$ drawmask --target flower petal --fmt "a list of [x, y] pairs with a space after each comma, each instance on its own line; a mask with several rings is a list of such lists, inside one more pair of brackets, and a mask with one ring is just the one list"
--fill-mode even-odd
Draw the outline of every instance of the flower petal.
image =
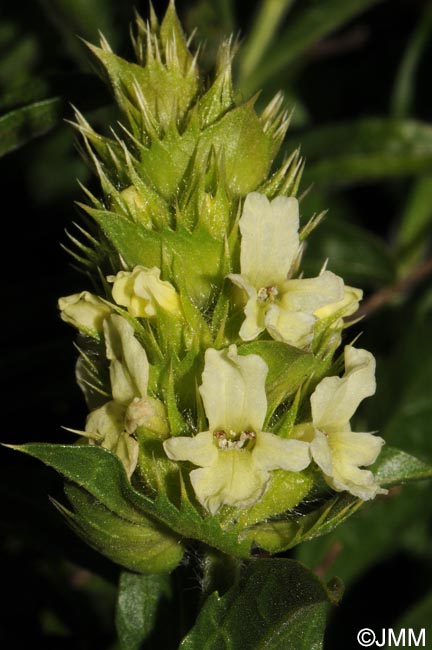
[[179, 298], [175, 289], [171, 283], [160, 279], [161, 270], [155, 266], [150, 269], [141, 268], [140, 272], [135, 275], [134, 289], [137, 296], [147, 300], [153, 305], [158, 306], [168, 312], [175, 313], [180, 311], [180, 305]]
[[331, 486], [338, 491], [345, 490], [363, 500], [369, 500], [374, 498], [378, 494], [387, 494], [389, 491], [380, 487], [371, 471], [359, 468], [352, 465], [344, 468], [343, 475], [338, 471], [331, 480], [328, 481]]
[[311, 453], [314, 460], [326, 476], [333, 476], [333, 464], [331, 450], [328, 441], [328, 439], [324, 433], [318, 430], [315, 430], [315, 435], [310, 445]]
[[311, 343], [313, 338], [316, 319], [311, 313], [290, 311], [286, 310], [273, 303], [268, 309], [265, 318], [265, 325], [270, 335], [276, 340], [282, 341], [290, 345], [301, 348], [305, 347]]
[[315, 278], [291, 280], [286, 281], [283, 285], [283, 294], [280, 300], [282, 308], [291, 311], [301, 311], [313, 313], [320, 307], [343, 300], [344, 294], [344, 284], [342, 279], [330, 271], [326, 271], [319, 276]]
[[112, 293], [114, 301], [119, 305], [125, 306], [133, 316], [148, 318], [157, 315], [157, 307], [172, 313], [180, 313], [180, 305], [179, 298], [175, 289], [171, 283], [160, 279], [160, 269], [157, 267], [147, 268], [138, 264], [131, 272], [121, 271], [114, 276], [109, 276], [108, 281], [113, 283]]
[[376, 388], [375, 375], [375, 360], [372, 354], [366, 350], [356, 349], [351, 346], [345, 346], [345, 373], [343, 377], [326, 377], [319, 383], [311, 397], [312, 417], [315, 427], [328, 431], [343, 431], [349, 429], [349, 421], [363, 399], [374, 394]]
[[202, 384], [199, 389], [203, 399], [205, 411], [209, 422], [209, 427], [212, 432], [220, 429], [228, 432], [232, 430], [238, 433], [244, 430], [258, 431], [262, 428], [267, 408], [267, 400], [265, 390], [265, 383], [268, 370], [268, 366], [262, 358], [254, 354], [239, 356], [235, 345], [231, 345], [228, 349], [218, 351], [214, 349], [207, 349], [205, 356], [205, 365], [202, 377]]
[[254, 286], [249, 282], [247, 277], [240, 274], [228, 274], [226, 277], [232, 281], [235, 285], [244, 290], [247, 294], [249, 298], [254, 297], [256, 300], [257, 292]]
[[239, 507], [244, 507], [255, 503], [265, 491], [269, 478], [269, 474], [256, 467], [251, 454], [245, 450], [219, 451], [216, 464], [211, 467], [192, 471], [189, 477], [198, 500], [211, 514], [215, 514], [222, 505], [227, 505]]
[[346, 465], [365, 466], [373, 464], [377, 458], [385, 442], [382, 438], [371, 433], [355, 432], [348, 431], [346, 432], [335, 432], [330, 435], [330, 443], [333, 455], [334, 462], [337, 467]]
[[171, 437], [163, 443], [164, 448], [167, 455], [171, 460], [182, 461], [189, 461], [194, 464], [201, 467], [208, 467], [217, 462], [218, 451], [213, 441], [213, 435], [209, 432], [202, 432], [193, 437]]
[[102, 437], [106, 448], [111, 449], [115, 444], [119, 435], [124, 429], [124, 419], [126, 410], [125, 406], [114, 401], [111, 401], [98, 408], [88, 414], [86, 422], [85, 431], [89, 433], [95, 433]]
[[310, 463], [309, 444], [298, 440], [287, 440], [268, 432], [261, 432], [257, 434], [256, 443], [252, 453], [257, 467], [262, 470], [269, 471], [267, 470], [282, 469], [288, 471], [300, 471], [306, 468]]
[[86, 425], [86, 432], [96, 434], [102, 437], [100, 443], [96, 443], [117, 455], [123, 464], [129, 478], [135, 469], [137, 464], [139, 447], [137, 441], [128, 434], [124, 429], [125, 406], [114, 401], [111, 401], [97, 409], [91, 412], [87, 418]]
[[357, 311], [360, 302], [363, 296], [363, 290], [352, 287], [346, 285], [344, 288], [344, 295], [343, 299], [337, 302], [331, 303], [317, 309], [314, 313], [318, 319], [325, 319], [337, 314], [340, 317], [345, 317], [351, 315]]
[[256, 300], [256, 297], [251, 297], [248, 301], [244, 309], [244, 312], [246, 317], [241, 326], [239, 333], [241, 339], [245, 341], [250, 341], [255, 339], [265, 328], [265, 312], [261, 303]]
[[104, 329], [107, 357], [110, 361], [110, 376], [113, 399], [122, 403], [130, 403], [134, 397], [145, 397], [147, 393], [149, 366], [145, 350], [134, 336], [134, 328], [122, 317], [115, 314], [104, 320]]
[[376, 482], [372, 472], [360, 468], [359, 465], [368, 465], [374, 462], [379, 453], [384, 442], [382, 439], [371, 434], [346, 432], [331, 434], [327, 437], [317, 429], [315, 437], [311, 445], [311, 449], [314, 460], [323, 471], [326, 482], [337, 491], [347, 491], [351, 494], [365, 500], [373, 499], [377, 494], [384, 494], [388, 491], [381, 488]]
[[[113, 299], [117, 305], [125, 306], [133, 317], [148, 317], [155, 314], [155, 310], [151, 305], [149, 306], [148, 301], [136, 296], [134, 289], [134, 278], [132, 273], [127, 271], [119, 271], [116, 275], [108, 276], [107, 280], [113, 283], [112, 293]], [[151, 308], [152, 312], [148, 313], [149, 307]], [[135, 267], [139, 269], [143, 267]]]
[[258, 289], [262, 287], [281, 282], [286, 278], [299, 249], [299, 239], [298, 235], [299, 219], [298, 201], [294, 198], [281, 196], [275, 199], [270, 203], [266, 196], [254, 192], [247, 195], [239, 224], [242, 236], [241, 245], [241, 274], [246, 276], [252, 285]]
[[248, 296], [248, 300], [245, 306], [244, 311], [246, 318], [243, 322], [239, 332], [241, 339], [245, 341], [250, 341], [255, 339], [265, 328], [264, 320], [265, 310], [265, 306], [257, 300], [257, 290], [248, 282], [247, 278], [237, 274], [229, 274], [227, 277], [237, 286], [245, 290]]
[[109, 303], [90, 293], [85, 291], [79, 293], [60, 298], [58, 302], [62, 320], [71, 324], [88, 334], [93, 335], [102, 332], [103, 324], [104, 319], [112, 313], [112, 307]]
[[[136, 468], [138, 462], [139, 450], [139, 444], [135, 439], [125, 432], [122, 433], [117, 440], [117, 444], [113, 447], [111, 449], [119, 458], [123, 464], [129, 479]], [[105, 443], [101, 445], [105, 448]]]

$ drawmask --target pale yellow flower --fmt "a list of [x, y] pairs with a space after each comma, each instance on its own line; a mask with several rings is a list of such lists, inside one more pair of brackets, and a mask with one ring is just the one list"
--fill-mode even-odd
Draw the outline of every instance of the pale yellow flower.
[[247, 293], [248, 299], [244, 310], [246, 317], [240, 329], [240, 337], [246, 341], [254, 340], [265, 328], [273, 338], [297, 347], [305, 347], [312, 341], [317, 309], [344, 300], [344, 281], [330, 271], [324, 271], [319, 277], [307, 279], [289, 279], [301, 252], [299, 237], [299, 211], [297, 198], [280, 196], [269, 202], [266, 196], [254, 192], [247, 195], [239, 223], [242, 237], [241, 241], [240, 274], [230, 274], [228, 278]]
[[168, 429], [164, 408], [161, 402], [147, 395], [149, 371], [149, 365], [145, 351], [134, 335], [133, 327], [122, 317], [114, 314], [104, 321], [104, 331], [107, 357], [110, 361], [110, 377], [113, 400], [90, 413], [86, 423], [86, 433], [93, 442], [115, 453], [121, 460], [130, 478], [137, 464], [139, 450], [137, 441], [132, 435], [139, 426], [144, 426], [162, 435], [167, 433]]
[[148, 268], [138, 265], [131, 272], [121, 271], [114, 276], [108, 276], [108, 281], [113, 283], [112, 294], [116, 304], [126, 307], [131, 315], [136, 317], [149, 318], [156, 316], [159, 308], [167, 312], [175, 314], [180, 313], [180, 304], [179, 297], [173, 285], [169, 282], [160, 279], [160, 269], [156, 267]]
[[112, 313], [112, 307], [105, 301], [87, 291], [60, 298], [58, 302], [62, 320], [71, 324], [86, 334], [94, 337], [102, 332], [103, 325], [105, 318]]
[[324, 474], [326, 482], [337, 491], [347, 491], [364, 500], [373, 499], [377, 494], [386, 493], [376, 482], [372, 472], [360, 468], [373, 464], [378, 456], [384, 443], [383, 439], [370, 433], [351, 432], [350, 420], [363, 399], [374, 394], [376, 389], [375, 376], [375, 359], [370, 352], [347, 345], [344, 352], [345, 362], [345, 373], [343, 377], [327, 377], [320, 382], [311, 396], [312, 422], [296, 427], [296, 437], [310, 442], [311, 455]]
[[224, 505], [243, 507], [253, 504], [261, 497], [270, 483], [272, 470], [301, 471], [310, 463], [308, 444], [297, 440], [287, 440], [262, 430], [267, 408], [265, 385], [268, 367], [262, 358], [254, 354], [244, 356], [238, 355], [236, 346], [232, 345], [226, 350], [207, 349], [205, 356], [205, 363], [200, 390], [210, 430], [198, 433], [195, 437], [172, 437], [164, 442], [165, 451], [170, 459], [178, 461], [189, 461], [200, 468], [190, 472], [190, 479], [198, 501], [213, 515]]
[[315, 317], [321, 320], [329, 318], [336, 315], [339, 317], [332, 323], [332, 327], [337, 328], [342, 327], [343, 323], [342, 319], [355, 313], [359, 307], [359, 303], [362, 299], [363, 295], [363, 291], [360, 289], [348, 286], [344, 286], [344, 298], [337, 302], [326, 305], [320, 308], [314, 312]]
[[125, 423], [126, 407], [124, 405], [114, 401], [111, 401], [101, 407], [91, 412], [87, 418], [85, 430], [87, 434], [90, 438], [91, 442], [111, 451], [119, 457], [129, 477], [131, 476], [137, 465], [139, 449], [137, 441], [125, 430]]

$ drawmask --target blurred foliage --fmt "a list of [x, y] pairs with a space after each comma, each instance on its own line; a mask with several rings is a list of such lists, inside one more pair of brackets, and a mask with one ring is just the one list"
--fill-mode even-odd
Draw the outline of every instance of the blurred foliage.
[[[306, 256], [306, 272], [316, 271], [323, 256], [329, 258], [329, 268], [366, 291], [363, 321], [355, 325], [362, 342], [378, 359], [378, 393], [360, 411], [356, 430], [378, 430], [391, 445], [431, 461], [432, 308], [431, 259], [432, 205], [432, 93], [429, 81], [432, 52], [432, 10], [428, 0], [263, 0], [252, 2], [247, 14], [239, 0], [189, 0], [176, 4], [188, 31], [198, 28], [208, 68], [223, 34], [239, 35], [243, 45], [237, 59], [237, 78], [245, 95], [262, 87], [261, 103], [282, 88], [289, 108], [295, 107], [285, 153], [300, 143], [307, 162], [303, 184], [305, 195], [301, 206], [304, 218], [327, 207], [329, 215], [311, 237]], [[1, 8], [0, 37], [0, 145], [4, 219], [10, 233], [5, 243], [7, 262], [2, 368], [7, 388], [2, 410], [6, 422], [2, 438], [5, 442], [73, 440], [59, 426], [81, 427], [85, 411], [73, 377], [74, 356], [69, 331], [58, 320], [55, 307], [57, 297], [87, 286], [87, 278], [77, 276], [59, 245], [74, 218], [73, 201], [79, 198], [77, 179], [91, 184], [89, 173], [75, 150], [73, 130], [65, 122], [72, 114], [70, 103], [76, 104], [100, 128], [113, 118], [109, 96], [97, 78], [81, 38], [96, 42], [100, 28], [117, 51], [129, 57], [128, 30], [134, 7], [147, 16], [147, 3], [107, 0], [35, 0], [24, 7], [6, 0]], [[45, 495], [62, 498], [57, 481], [43, 468], [6, 450], [2, 453], [1, 524], [6, 602], [2, 607], [0, 633], [1, 647], [25, 648], [29, 638], [47, 648], [114, 650], [114, 613], [118, 569], [82, 545], [66, 530]], [[295, 556], [326, 579], [338, 574], [346, 584], [346, 596], [333, 614], [327, 636], [327, 650], [353, 648], [360, 627], [430, 626], [432, 571], [432, 504], [430, 484], [407, 485], [365, 508], [329, 535], [301, 545]], [[196, 577], [186, 565], [174, 574], [170, 592], [174, 601], [183, 589], [188, 596], [172, 636], [186, 634], [197, 599]], [[165, 641], [151, 638], [146, 646], [158, 648]], [[126, 625], [119, 602], [118, 621]], [[160, 15], [166, 3], [155, 3]]]

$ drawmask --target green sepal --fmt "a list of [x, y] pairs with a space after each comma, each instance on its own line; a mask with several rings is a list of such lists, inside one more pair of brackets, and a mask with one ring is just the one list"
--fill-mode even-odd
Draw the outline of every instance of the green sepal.
[[244, 536], [252, 541], [258, 547], [272, 554], [285, 551], [304, 541], [320, 536], [329, 532], [339, 525], [359, 508], [364, 502], [345, 492], [335, 496], [308, 514], [290, 515], [283, 519], [262, 523], [245, 531]]
[[175, 125], [171, 126], [162, 137], [154, 137], [150, 146], [141, 148], [140, 155], [140, 165], [138, 171], [158, 192], [166, 201], [173, 201], [177, 194], [196, 148], [199, 136], [199, 125], [193, 119], [181, 134]]
[[[127, 117], [138, 136], [143, 125], [149, 135], [168, 129], [170, 125], [182, 119], [198, 90], [197, 71], [191, 56], [189, 65], [182, 65], [180, 61], [176, 60], [176, 54], [170, 47], [170, 57], [163, 62], [156, 56], [150, 58], [151, 46], [147, 52], [147, 63], [145, 67], [126, 61], [109, 50], [107, 44], [103, 42], [101, 48], [89, 44], [90, 49], [103, 65], [109, 77], [117, 102]], [[156, 38], [149, 36], [155, 51], [159, 48]], [[168, 28], [165, 32], [165, 39], [171, 43], [174, 39], [168, 37]]]
[[[169, 483], [175, 481], [177, 486], [177, 466], [169, 460], [163, 448], [163, 441], [165, 437], [157, 434], [142, 426], [137, 429], [136, 435], [139, 445], [139, 454], [138, 458], [137, 471], [139, 478], [139, 483], [143, 483], [143, 490], [153, 496], [163, 485], [166, 488]], [[174, 477], [170, 482], [170, 474]], [[134, 475], [134, 484], [136, 484], [135, 477]]]
[[263, 127], [253, 107], [254, 99], [247, 103], [237, 107], [227, 113], [217, 122], [205, 130], [201, 135], [197, 152], [197, 164], [204, 163], [212, 146], [218, 152], [223, 150], [226, 178], [229, 191], [236, 197], [243, 196], [254, 190], [261, 184], [268, 174], [273, 160], [279, 147], [279, 143], [263, 131]]
[[[187, 71], [192, 64], [193, 58], [187, 46], [187, 40], [175, 8], [175, 4], [174, 0], [170, 0], [164, 17], [161, 24], [159, 33], [162, 46], [165, 51], [165, 56], [167, 56], [167, 49], [170, 48], [170, 60], [172, 65], [179, 67], [180, 70]], [[154, 32], [156, 26], [152, 25]]]
[[92, 217], [100, 226], [104, 234], [122, 257], [128, 266], [132, 268], [139, 264], [144, 264], [147, 268], [155, 266], [161, 268], [161, 241], [159, 233], [145, 228], [129, 219], [118, 214], [107, 210], [99, 210], [80, 204], [80, 207]]
[[162, 233], [146, 229], [141, 225], [109, 211], [94, 209], [86, 206], [82, 206], [88, 214], [94, 218], [101, 227], [103, 232], [127, 265], [131, 269], [138, 265], [142, 265], [148, 268], [155, 266], [159, 268], [163, 267], [163, 256], [181, 261], [184, 281], [187, 286], [190, 296], [200, 305], [206, 305], [214, 283], [222, 282], [221, 273], [221, 260], [224, 248], [224, 242], [216, 240], [206, 231], [202, 228], [190, 233], [183, 229], [174, 232], [167, 229]]
[[232, 84], [232, 72], [231, 70], [233, 54], [230, 41], [226, 41], [221, 44], [217, 53], [216, 70], [216, 74], [214, 82], [204, 95], [201, 97], [197, 103], [196, 109], [200, 119], [201, 128], [205, 128], [211, 125], [220, 119], [224, 114], [235, 106], [233, 89]]
[[178, 408], [176, 391], [175, 390], [175, 380], [172, 361], [164, 370], [161, 374], [160, 381], [162, 388], [164, 401], [166, 408], [170, 434], [172, 436], [184, 435], [189, 433], [189, 426]]
[[276, 470], [271, 473], [271, 479], [269, 487], [261, 498], [253, 505], [241, 511], [239, 519], [240, 524], [246, 526], [250, 526], [271, 517], [282, 514], [293, 509], [305, 498], [312, 488], [314, 484], [314, 476], [313, 471], [307, 470], [300, 472], [290, 472], [282, 470]]

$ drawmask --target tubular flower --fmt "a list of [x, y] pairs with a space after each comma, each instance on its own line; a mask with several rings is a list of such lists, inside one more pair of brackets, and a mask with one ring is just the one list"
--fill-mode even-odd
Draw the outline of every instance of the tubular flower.
[[58, 302], [62, 320], [74, 326], [86, 334], [94, 337], [102, 332], [104, 319], [112, 313], [112, 308], [108, 302], [89, 292], [83, 290], [83, 292], [60, 298]]
[[375, 481], [372, 472], [360, 468], [374, 463], [378, 456], [384, 443], [383, 439], [370, 433], [352, 432], [349, 422], [363, 399], [374, 394], [376, 389], [375, 374], [375, 359], [370, 352], [347, 345], [344, 352], [345, 360], [345, 373], [343, 377], [326, 377], [319, 383], [311, 397], [312, 423], [297, 426], [297, 437], [310, 441], [311, 455], [324, 474], [326, 482], [337, 491], [347, 491], [364, 500], [373, 499], [377, 494], [386, 493]]
[[164, 442], [165, 451], [170, 459], [178, 461], [189, 461], [200, 468], [191, 472], [190, 479], [198, 500], [211, 514], [215, 514], [222, 505], [244, 507], [252, 504], [260, 498], [268, 486], [271, 479], [270, 470], [301, 471], [307, 467], [310, 461], [307, 443], [296, 440], [286, 440], [262, 430], [267, 408], [265, 385], [268, 368], [264, 360], [257, 355], [238, 356], [235, 344], [220, 352], [209, 348], [205, 355], [205, 364], [200, 390], [210, 430], [198, 433], [195, 437], [172, 437]]
[[86, 424], [86, 434], [93, 442], [117, 454], [121, 460], [130, 478], [136, 466], [138, 458], [138, 443], [132, 435], [138, 427], [143, 425], [162, 434], [167, 433], [166, 421], [163, 416], [163, 405], [157, 400], [147, 396], [149, 365], [145, 351], [135, 337], [133, 328], [125, 319], [118, 315], [112, 315], [104, 322], [104, 331], [107, 357], [110, 361], [110, 380], [113, 399], [89, 414]]
[[343, 323], [342, 319], [353, 314], [358, 310], [359, 304], [363, 296], [363, 291], [360, 289], [348, 286], [344, 286], [344, 296], [342, 300], [335, 303], [329, 304], [321, 307], [313, 313], [317, 318], [321, 320], [335, 317], [335, 320], [331, 323], [331, 327], [336, 328], [342, 327]]
[[240, 274], [230, 274], [228, 278], [247, 293], [248, 299], [244, 310], [246, 317], [240, 329], [240, 337], [246, 341], [254, 340], [265, 328], [273, 338], [297, 347], [305, 347], [312, 341], [314, 326], [317, 319], [315, 313], [319, 308], [344, 300], [344, 287], [343, 280], [331, 272], [326, 271], [316, 278], [306, 279], [289, 279], [301, 252], [298, 230], [299, 226], [298, 200], [293, 197], [278, 196], [271, 203], [264, 195], [254, 192], [247, 195], [240, 220], [241, 241]]
[[154, 267], [149, 269], [138, 264], [132, 272], [120, 271], [114, 276], [108, 276], [108, 281], [113, 283], [112, 295], [114, 300], [118, 305], [125, 306], [131, 315], [136, 317], [149, 318], [155, 316], [159, 308], [171, 313], [180, 313], [180, 304], [178, 294], [171, 283], [160, 279], [160, 268]]

